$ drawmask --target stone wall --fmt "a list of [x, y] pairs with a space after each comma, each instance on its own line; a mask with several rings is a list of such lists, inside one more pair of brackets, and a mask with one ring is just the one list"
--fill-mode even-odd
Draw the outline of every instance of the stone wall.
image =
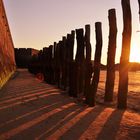
[[14, 72], [16, 68], [15, 65], [14, 48], [14, 47], [10, 31], [6, 15], [4, 7], [3, 2], [4, 1], [0, 0], [0, 88], [2, 87]]

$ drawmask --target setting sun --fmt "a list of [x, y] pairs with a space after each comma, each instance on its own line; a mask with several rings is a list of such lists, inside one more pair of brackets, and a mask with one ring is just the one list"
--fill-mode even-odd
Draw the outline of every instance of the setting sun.
[[133, 42], [131, 46], [130, 57], [130, 62], [140, 62], [140, 46], [138, 44], [140, 43], [134, 42], [136, 43]]

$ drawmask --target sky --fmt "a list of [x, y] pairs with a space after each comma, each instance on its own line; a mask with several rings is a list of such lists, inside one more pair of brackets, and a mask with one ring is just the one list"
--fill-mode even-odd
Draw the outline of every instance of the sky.
[[[42, 49], [43, 47], [47, 47], [55, 42], [57, 42], [62, 39], [62, 36], [65, 36], [73, 30], [80, 28], [84, 28], [86, 24], [91, 24], [91, 33], [92, 55], [92, 59], [94, 59], [95, 45], [96, 44], [95, 37], [95, 22], [102, 22], [103, 41], [103, 45], [101, 63], [106, 64], [107, 57], [108, 39], [109, 34], [108, 15], [108, 10], [114, 8], [116, 9], [117, 23], [118, 30], [117, 37], [117, 43], [116, 62], [117, 64], [120, 60], [122, 37], [123, 24], [122, 15], [121, 0], [3, 0], [4, 2], [6, 12], [11, 32], [15, 48], [29, 48]], [[140, 33], [136, 31], [140, 29], [140, 27], [138, 11], [139, 11], [138, 6], [138, 0], [130, 0], [131, 4], [132, 16], [132, 25], [133, 29], [131, 45], [131, 50], [130, 61], [140, 61]]]

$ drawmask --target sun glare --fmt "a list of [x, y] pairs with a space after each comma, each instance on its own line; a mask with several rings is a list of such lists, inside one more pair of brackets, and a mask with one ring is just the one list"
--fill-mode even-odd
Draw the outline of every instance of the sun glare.
[[131, 47], [130, 56], [130, 62], [139, 62], [140, 64], [140, 46], [138, 44], [134, 43], [133, 43]]

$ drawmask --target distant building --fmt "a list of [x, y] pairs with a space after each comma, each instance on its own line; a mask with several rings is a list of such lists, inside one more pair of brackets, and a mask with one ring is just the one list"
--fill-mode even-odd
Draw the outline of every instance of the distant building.
[[14, 72], [16, 67], [15, 66], [14, 48], [14, 47], [13, 43], [12, 38], [9, 27], [6, 15], [3, 2], [4, 1], [0, 0], [0, 88], [4, 85], [9, 78]]
[[40, 52], [38, 50], [30, 48], [15, 48], [15, 56], [16, 64], [18, 68], [27, 68], [30, 62], [33, 55], [36, 55]]

